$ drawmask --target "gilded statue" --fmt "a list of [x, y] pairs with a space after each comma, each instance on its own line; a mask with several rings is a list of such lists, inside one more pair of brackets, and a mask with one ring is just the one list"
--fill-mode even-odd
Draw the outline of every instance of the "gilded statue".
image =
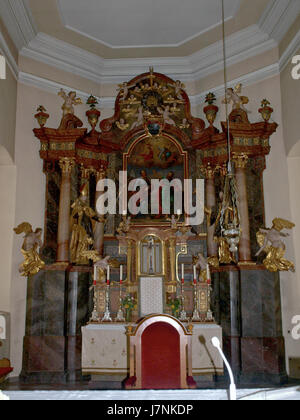
[[71, 91], [68, 95], [63, 89], [61, 89], [58, 94], [60, 96], [65, 100], [64, 104], [62, 105], [63, 115], [64, 116], [70, 114], [74, 115], [75, 111], [74, 109], [74, 105], [81, 105], [83, 101], [79, 98], [77, 98], [77, 95], [75, 91]]
[[27, 277], [37, 274], [40, 270], [44, 268], [45, 264], [42, 260], [39, 255], [39, 249], [42, 245], [41, 235], [43, 230], [39, 228], [33, 232], [31, 224], [24, 222], [14, 229], [15, 233], [18, 234], [25, 233], [24, 240], [21, 250], [24, 257], [24, 262], [20, 265], [19, 270], [22, 276]]
[[244, 105], [249, 103], [249, 98], [248, 98], [244, 96], [240, 96], [240, 94], [242, 90], [242, 84], [240, 83], [233, 88], [227, 88], [226, 93], [225, 100], [224, 98], [223, 103], [228, 104], [232, 103], [232, 109], [235, 110], [241, 109], [247, 113], [250, 111], [246, 109]]
[[71, 221], [71, 225], [70, 258], [72, 263], [79, 265], [84, 265], [88, 264], [89, 260], [84, 253], [92, 248], [94, 242], [93, 235], [95, 223], [100, 221], [95, 211], [88, 206], [88, 186], [86, 183], [81, 189], [79, 198], [75, 201], [71, 207], [72, 208]]
[[[224, 195], [223, 191], [220, 191], [219, 196], [219, 200], [218, 207], [214, 209], [205, 207], [205, 211], [207, 218], [207, 224], [214, 229], [213, 235], [214, 239], [218, 246], [218, 256], [219, 264], [227, 264], [236, 263], [236, 259], [234, 255], [230, 250], [229, 244], [226, 240], [222, 235], [220, 226], [220, 222], [222, 215], [225, 225], [229, 224], [233, 217], [233, 210], [229, 203], [224, 203]], [[211, 262], [213, 266], [218, 266], [216, 258], [212, 258]]]
[[286, 220], [279, 218], [275, 218], [272, 223], [272, 229], [265, 229], [261, 228], [257, 233], [257, 241], [260, 247], [259, 251], [257, 252], [256, 256], [259, 256], [263, 251], [267, 254], [265, 260], [264, 258], [263, 263], [268, 270], [272, 272], [283, 271], [295, 271], [295, 267], [293, 263], [284, 258], [286, 248], [285, 243], [281, 239], [290, 235], [281, 231], [284, 229], [293, 229], [295, 226], [295, 224]]
[[121, 236], [125, 236], [129, 231], [131, 223], [131, 217], [122, 216], [122, 220], [119, 225], [117, 229], [118, 234]]

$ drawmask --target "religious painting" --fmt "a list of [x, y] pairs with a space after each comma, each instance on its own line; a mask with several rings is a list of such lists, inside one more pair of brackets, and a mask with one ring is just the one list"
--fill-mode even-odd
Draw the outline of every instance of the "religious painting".
[[[166, 221], [167, 216], [162, 210], [164, 198], [162, 196], [163, 192], [160, 193], [159, 206], [158, 214], [151, 214], [151, 180], [166, 180], [170, 182], [174, 180], [179, 180], [178, 189], [183, 185], [185, 174], [185, 155], [180, 150], [177, 144], [169, 138], [162, 136], [154, 138], [148, 137], [137, 143], [133, 148], [127, 162], [128, 184], [135, 179], [143, 179], [146, 183], [148, 187], [147, 195], [145, 198], [148, 202], [149, 210], [148, 215], [142, 214], [138, 214], [132, 218], [137, 221], [155, 220], [162, 221]], [[171, 187], [170, 198], [170, 214], [176, 214], [176, 209], [174, 209], [174, 189]], [[130, 200], [130, 192], [128, 197]], [[183, 196], [182, 201], [183, 204]]]

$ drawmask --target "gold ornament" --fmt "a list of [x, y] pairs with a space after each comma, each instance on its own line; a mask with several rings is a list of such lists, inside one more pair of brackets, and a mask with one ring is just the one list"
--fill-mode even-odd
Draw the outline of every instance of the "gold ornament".
[[24, 240], [21, 250], [24, 257], [24, 262], [20, 265], [19, 270], [22, 276], [27, 277], [37, 274], [40, 270], [44, 268], [45, 264], [42, 260], [39, 255], [38, 250], [42, 245], [41, 235], [43, 230], [39, 228], [34, 232], [33, 232], [31, 224], [24, 222], [14, 229], [15, 233], [18, 234], [25, 233]]
[[284, 258], [286, 247], [283, 241], [282, 242], [282, 237], [287, 237], [290, 235], [281, 231], [284, 229], [291, 229], [295, 227], [295, 224], [284, 219], [279, 218], [275, 218], [271, 229], [260, 229], [257, 233], [257, 241], [261, 249], [257, 252], [256, 256], [258, 256], [264, 251], [267, 255], [263, 262], [264, 266], [271, 272], [284, 271], [295, 271], [295, 267], [293, 263]]

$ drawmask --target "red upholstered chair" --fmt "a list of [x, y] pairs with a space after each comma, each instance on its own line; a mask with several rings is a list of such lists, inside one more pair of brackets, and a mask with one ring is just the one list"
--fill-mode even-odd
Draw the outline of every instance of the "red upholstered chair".
[[4, 359], [0, 360], [0, 383], [4, 382], [6, 378], [13, 370], [13, 369], [10, 365], [10, 361], [7, 359]]
[[126, 389], [180, 389], [195, 388], [196, 384], [192, 377], [192, 366], [191, 343], [192, 332], [188, 331], [176, 318], [166, 315], [151, 315], [141, 321], [136, 328], [129, 328], [127, 333], [129, 337], [130, 353], [130, 374], [125, 383]]

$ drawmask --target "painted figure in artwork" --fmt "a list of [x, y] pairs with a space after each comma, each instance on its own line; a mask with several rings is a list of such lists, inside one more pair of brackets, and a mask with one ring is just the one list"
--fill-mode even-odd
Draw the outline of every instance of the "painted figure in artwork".
[[64, 104], [62, 105], [63, 115], [64, 116], [68, 115], [69, 114], [74, 115], [75, 111], [74, 106], [83, 104], [82, 103], [82, 101], [79, 97], [78, 99], [75, 91], [71, 91], [68, 95], [63, 89], [61, 89], [58, 94], [60, 96], [65, 100]]
[[265, 260], [264, 258], [263, 263], [268, 270], [272, 272], [283, 271], [295, 271], [295, 267], [293, 263], [284, 258], [286, 248], [285, 244], [282, 239], [290, 234], [281, 232], [284, 229], [291, 229], [295, 227], [295, 224], [286, 220], [279, 218], [275, 218], [272, 223], [272, 229], [260, 229], [257, 233], [257, 241], [260, 246], [260, 248], [256, 255], [259, 256], [263, 251], [267, 254]]
[[37, 274], [40, 270], [44, 268], [45, 264], [42, 260], [39, 255], [39, 249], [42, 245], [41, 235], [43, 230], [39, 228], [33, 232], [31, 224], [24, 222], [14, 229], [15, 233], [18, 234], [25, 233], [24, 240], [21, 250], [24, 257], [24, 262], [20, 265], [19, 270], [22, 276], [27, 277]]

